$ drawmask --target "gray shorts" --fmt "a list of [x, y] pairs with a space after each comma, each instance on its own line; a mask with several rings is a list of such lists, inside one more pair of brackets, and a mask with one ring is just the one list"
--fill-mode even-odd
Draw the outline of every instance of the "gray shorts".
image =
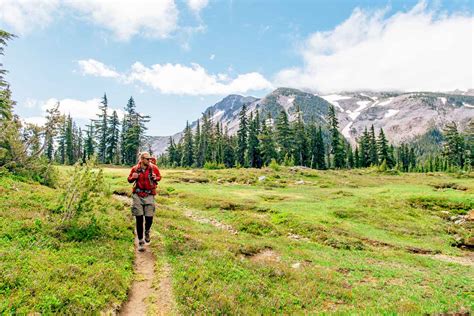
[[146, 197], [142, 197], [138, 196], [135, 192], [132, 196], [132, 207], [131, 209], [133, 216], [153, 216], [155, 212], [155, 204], [154, 195], [149, 195]]

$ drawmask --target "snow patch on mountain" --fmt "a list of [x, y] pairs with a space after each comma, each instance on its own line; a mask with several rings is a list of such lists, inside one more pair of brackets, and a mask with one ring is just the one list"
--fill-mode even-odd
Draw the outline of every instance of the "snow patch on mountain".
[[354, 111], [355, 112], [350, 111], [349, 116], [352, 120], [355, 120], [360, 114], [371, 102], [372, 101], [357, 101], [356, 104], [360, 106]]
[[470, 108], [474, 108], [474, 105], [468, 104], [464, 102], [463, 101], [463, 105], [466, 107]]
[[278, 103], [284, 108], [286, 112], [292, 107], [295, 99], [295, 96], [290, 96], [280, 95], [278, 98]]
[[351, 99], [351, 97], [334, 94], [333, 95], [319, 96], [336, 107], [337, 108], [342, 112], [344, 112], [344, 110], [339, 104], [337, 101], [342, 100]]
[[378, 103], [378, 105], [383, 106], [390, 104], [393, 100], [394, 98], [392, 97], [384, 101]]
[[350, 139], [351, 138], [350, 133], [350, 129], [353, 123], [354, 122], [349, 122], [343, 129], [341, 133], [348, 139]]
[[445, 97], [439, 97], [439, 98], [443, 104], [444, 106], [446, 104], [447, 100]]
[[389, 109], [387, 113], [385, 113], [384, 118], [388, 118], [393, 116], [397, 114], [400, 111], [396, 109]]

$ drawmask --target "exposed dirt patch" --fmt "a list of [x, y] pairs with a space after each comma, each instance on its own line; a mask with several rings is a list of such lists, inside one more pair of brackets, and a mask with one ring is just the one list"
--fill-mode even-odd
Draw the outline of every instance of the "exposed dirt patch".
[[132, 204], [131, 198], [125, 195], [120, 195], [114, 192], [113, 197], [117, 200], [128, 206], [131, 206]]
[[452, 189], [462, 191], [467, 191], [468, 189], [468, 187], [455, 183], [439, 183], [437, 184], [432, 184], [431, 186], [438, 190], [448, 189]]
[[474, 267], [474, 253], [470, 253], [465, 256], [459, 257], [451, 256], [440, 254], [431, 255], [430, 257], [438, 260], [453, 263], [455, 263], [466, 266]]
[[196, 222], [204, 224], [210, 224], [215, 227], [226, 231], [230, 233], [235, 235], [239, 232], [232, 227], [232, 226], [225, 224], [222, 223], [215, 219], [201, 217], [196, 215], [190, 210], [186, 210], [184, 214], [187, 217]]
[[276, 262], [280, 262], [281, 258], [278, 254], [278, 253], [271, 249], [265, 249], [253, 255], [248, 257], [252, 262], [267, 263]]

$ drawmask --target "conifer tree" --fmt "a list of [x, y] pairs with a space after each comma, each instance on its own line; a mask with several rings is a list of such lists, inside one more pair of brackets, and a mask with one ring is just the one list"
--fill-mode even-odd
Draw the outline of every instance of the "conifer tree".
[[377, 141], [376, 139], [374, 125], [372, 125], [370, 130], [369, 143], [369, 149], [370, 161], [370, 165], [378, 165], [379, 161], [378, 158], [378, 154]]
[[293, 131], [292, 135], [294, 135], [293, 145], [293, 155], [296, 165], [304, 166], [308, 166], [308, 160], [309, 155], [308, 150], [309, 146], [304, 124], [301, 111], [298, 105], [296, 109], [297, 114], [297, 118], [293, 126]]
[[200, 121], [198, 118], [197, 125], [195, 134], [194, 145], [195, 151], [194, 155], [196, 166], [197, 168], [203, 167], [204, 163], [204, 155], [202, 155], [201, 131], [200, 125]]
[[325, 156], [325, 147], [323, 137], [322, 127], [320, 126], [319, 125], [318, 131], [316, 135], [315, 146], [315, 156], [316, 168], [319, 169], [326, 169]]
[[246, 156], [246, 166], [253, 168], [261, 168], [262, 164], [262, 159], [261, 159], [259, 139], [258, 136], [260, 132], [260, 128], [259, 115], [258, 111], [257, 111], [254, 119], [252, 112], [249, 120], [248, 138], [248, 142]]
[[98, 141], [98, 159], [100, 163], [106, 163], [107, 147], [107, 136], [109, 131], [108, 126], [108, 117], [107, 113], [108, 109], [108, 101], [105, 92], [99, 107], [100, 112], [97, 119], [96, 124], [96, 130]]
[[458, 167], [463, 168], [465, 161], [465, 144], [464, 137], [458, 131], [457, 126], [455, 122], [450, 122], [452, 123], [446, 125], [444, 129], [445, 140], [444, 147], [444, 154], [447, 158], [450, 164]]
[[277, 144], [280, 160], [281, 163], [283, 160], [291, 155], [292, 147], [292, 135], [288, 118], [288, 116], [285, 110], [282, 110], [279, 115], [276, 121], [276, 136]]
[[245, 161], [247, 149], [248, 123], [246, 114], [247, 108], [245, 104], [244, 104], [239, 114], [239, 128], [237, 132], [237, 139], [236, 158], [236, 162], [241, 166], [245, 166]]
[[235, 153], [234, 149], [235, 137], [230, 137], [228, 134], [228, 129], [226, 125], [223, 140], [224, 138], [223, 149], [223, 161], [224, 165], [228, 168], [234, 167], [235, 165]]
[[108, 144], [106, 152], [106, 162], [111, 163], [118, 164], [119, 151], [120, 131], [120, 124], [118, 116], [116, 111], [114, 110], [111, 117], [109, 118], [108, 127], [107, 144]]
[[262, 124], [261, 133], [259, 137], [260, 145], [260, 150], [262, 157], [262, 161], [263, 165], [268, 166], [272, 159], [277, 159], [276, 144], [274, 138], [274, 133], [273, 128], [271, 124], [272, 119], [271, 118], [271, 113], [267, 113], [267, 118]]
[[84, 148], [85, 158], [89, 160], [91, 156], [94, 155], [95, 150], [94, 133], [94, 126], [92, 121], [89, 125], [86, 125], [87, 129], [86, 132], [86, 136]]
[[329, 108], [328, 119], [331, 136], [331, 140], [332, 152], [334, 156], [334, 168], [339, 169], [345, 167], [345, 158], [344, 143], [342, 139], [340, 138], [340, 134], [338, 130], [338, 122], [334, 106], [331, 105]]
[[183, 140], [183, 153], [181, 165], [183, 166], [190, 167], [194, 164], [194, 147], [192, 131], [189, 125], [189, 123], [187, 120]]
[[65, 145], [65, 159], [64, 163], [71, 165], [74, 164], [74, 151], [73, 132], [72, 119], [69, 114], [65, 122], [65, 141], [64, 139]]

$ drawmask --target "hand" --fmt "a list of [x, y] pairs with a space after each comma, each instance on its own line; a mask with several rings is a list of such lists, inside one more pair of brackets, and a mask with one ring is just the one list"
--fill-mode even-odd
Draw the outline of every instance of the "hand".
[[133, 179], [137, 179], [139, 175], [137, 175], [139, 174], [135, 172], [133, 173], [131, 178]]
[[152, 175], [152, 179], [155, 181], [157, 181], [157, 177], [156, 174], [153, 173]]

